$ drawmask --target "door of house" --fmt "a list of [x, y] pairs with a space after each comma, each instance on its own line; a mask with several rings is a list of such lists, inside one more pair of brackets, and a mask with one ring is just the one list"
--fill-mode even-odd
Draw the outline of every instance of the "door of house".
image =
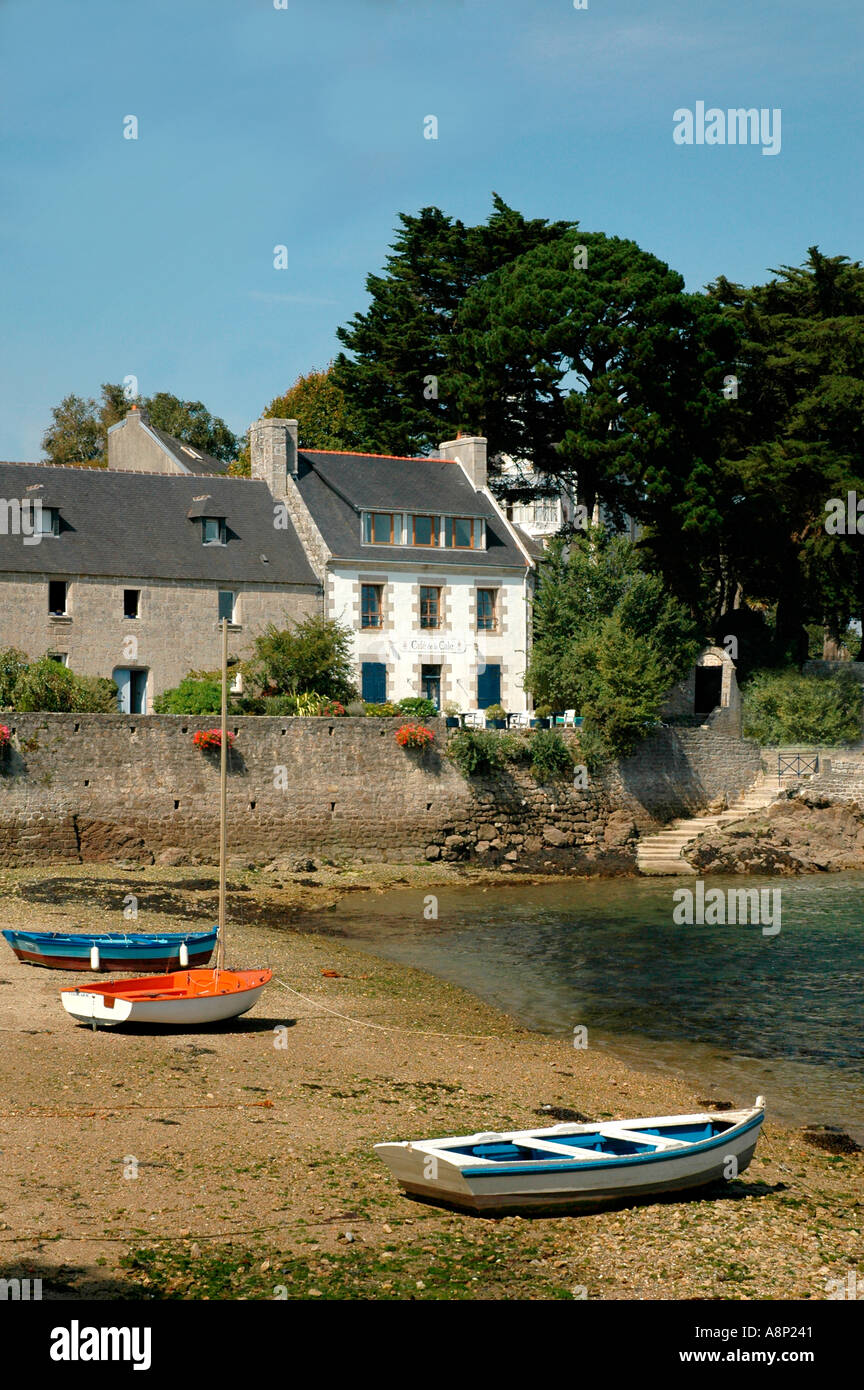
[[497, 664], [491, 665], [487, 664], [478, 674], [477, 689], [477, 701], [479, 709], [485, 709], [492, 705], [501, 704], [501, 667]]
[[699, 715], [708, 714], [721, 704], [723, 667], [719, 665], [714, 666], [696, 666], [695, 673], [694, 714]]
[[118, 687], [118, 708], [121, 713], [130, 714], [146, 714], [147, 670], [124, 668], [116, 668], [111, 675]]
[[423, 697], [432, 701], [435, 705], [436, 709], [440, 709], [441, 693], [441, 665], [424, 665], [421, 669], [421, 691]]
[[361, 694], [364, 701], [371, 703], [384, 703], [387, 698], [386, 664], [366, 661], [361, 664]]

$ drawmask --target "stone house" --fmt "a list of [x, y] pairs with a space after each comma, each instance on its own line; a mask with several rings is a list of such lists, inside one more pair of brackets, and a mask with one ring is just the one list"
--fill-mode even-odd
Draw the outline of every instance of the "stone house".
[[381, 700], [421, 694], [465, 708], [484, 708], [499, 701], [515, 712], [527, 707], [522, 683], [529, 644], [529, 602], [537, 547], [505, 515], [487, 487], [485, 439], [462, 438], [442, 444], [438, 457], [407, 459], [298, 450], [296, 421], [260, 419], [251, 430], [252, 478], [227, 477], [222, 463], [156, 429], [135, 406], [108, 434], [108, 469], [0, 463], [0, 647], [18, 646], [33, 660], [48, 653], [82, 674], [111, 676], [117, 683], [124, 712], [151, 712], [154, 697], [193, 670], [216, 670], [220, 656], [219, 621], [228, 616], [230, 654], [242, 658], [252, 654], [254, 637], [271, 622], [280, 627], [322, 610], [353, 629], [357, 684], [365, 699]]
[[324, 591], [325, 613], [353, 628], [357, 683], [363, 698], [376, 702], [423, 694], [442, 707], [452, 703], [465, 710], [501, 703], [511, 712], [527, 709], [523, 680], [529, 644], [529, 613], [535, 549], [527, 536], [509, 522], [488, 488], [485, 438], [465, 437], [441, 444], [438, 457], [404, 458], [299, 449], [296, 421], [261, 418], [251, 430], [252, 471], [285, 506]]
[[254, 636], [271, 621], [283, 625], [321, 609], [321, 588], [292, 526], [275, 530], [272, 499], [264, 483], [225, 476], [219, 463], [152, 429], [142, 412], [135, 411], [109, 433], [108, 469], [0, 463], [0, 647], [17, 646], [33, 660], [49, 653], [81, 674], [111, 676], [118, 684], [121, 711], [151, 713], [154, 696], [178, 683], [190, 670], [218, 670], [221, 652], [220, 619], [229, 617], [229, 654], [243, 658], [252, 654]]

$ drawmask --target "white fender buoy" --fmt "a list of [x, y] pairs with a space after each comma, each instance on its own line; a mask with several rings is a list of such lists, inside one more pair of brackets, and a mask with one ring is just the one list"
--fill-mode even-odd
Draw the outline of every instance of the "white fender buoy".
[[187, 944], [184, 940], [180, 945], [179, 952], [179, 963], [181, 968], [187, 968], [189, 964], [189, 957]]
[[90, 951], [90, 969], [97, 972], [100, 968], [100, 957], [99, 946], [93, 945]]

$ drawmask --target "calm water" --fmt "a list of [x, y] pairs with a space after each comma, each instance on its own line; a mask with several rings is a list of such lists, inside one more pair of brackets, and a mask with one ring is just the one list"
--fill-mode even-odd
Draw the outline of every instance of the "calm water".
[[419, 967], [462, 986], [536, 1030], [571, 1035], [575, 1025], [587, 1026], [589, 1041], [647, 1069], [676, 1071], [699, 1081], [701, 1094], [748, 1104], [762, 1091], [775, 1118], [794, 1124], [810, 1122], [840, 1125], [864, 1143], [864, 952], [864, 873], [797, 879], [710, 878], [709, 888], [769, 887], [782, 889], [782, 923], [779, 935], [764, 937], [759, 926], [673, 926], [673, 890], [694, 885], [694, 879], [556, 881], [544, 886], [439, 891], [437, 921], [424, 920], [424, 894], [416, 890], [346, 899], [327, 917], [328, 925], [378, 955]]

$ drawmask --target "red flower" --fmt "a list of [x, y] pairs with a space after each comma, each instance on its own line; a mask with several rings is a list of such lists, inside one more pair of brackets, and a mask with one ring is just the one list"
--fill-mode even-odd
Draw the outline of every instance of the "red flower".
[[421, 724], [413, 723], [401, 726], [396, 732], [395, 737], [398, 744], [403, 747], [409, 747], [425, 749], [434, 741], [434, 733], [429, 729]]
[[[221, 729], [215, 728], [208, 730], [198, 730], [193, 737], [193, 742], [198, 748], [205, 751], [213, 749], [221, 749]], [[236, 737], [233, 732], [227, 731], [227, 741], [229, 750], [233, 745]]]
[[8, 745], [11, 739], [11, 735], [9, 727], [4, 725], [0, 725], [0, 749]]

